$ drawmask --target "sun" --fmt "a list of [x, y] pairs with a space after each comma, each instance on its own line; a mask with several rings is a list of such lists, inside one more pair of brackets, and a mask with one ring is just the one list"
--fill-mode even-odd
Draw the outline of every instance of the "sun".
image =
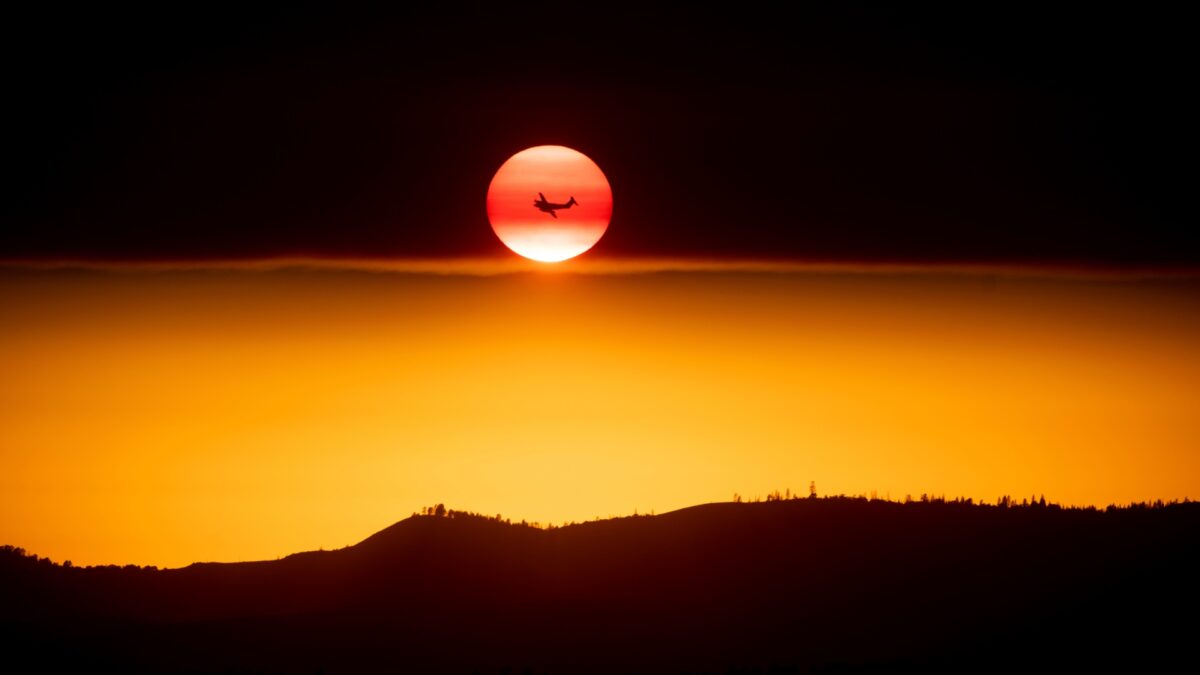
[[612, 192], [607, 178], [596, 163], [579, 151], [559, 145], [545, 145], [525, 149], [510, 157], [497, 171], [490, 184], [487, 195], [487, 213], [494, 232], [509, 249], [525, 258], [548, 263], [559, 262], [580, 255], [593, 247], [607, 231], [612, 215]]

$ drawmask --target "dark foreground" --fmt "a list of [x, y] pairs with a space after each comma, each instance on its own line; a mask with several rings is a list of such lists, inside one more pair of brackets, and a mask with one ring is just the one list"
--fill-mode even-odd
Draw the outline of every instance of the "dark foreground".
[[176, 570], [60, 567], [7, 549], [0, 557], [0, 638], [8, 664], [29, 662], [35, 670], [212, 672], [593, 673], [782, 673], [888, 671], [938, 672], [1111, 670], [1200, 672], [1196, 641], [1199, 503], [1093, 512], [1042, 507], [999, 508], [953, 503], [898, 503], [835, 498], [699, 506], [658, 516], [621, 518], [545, 531], [462, 514], [411, 517], [346, 550], [297, 554], [278, 561], [232, 564], [199, 564]]

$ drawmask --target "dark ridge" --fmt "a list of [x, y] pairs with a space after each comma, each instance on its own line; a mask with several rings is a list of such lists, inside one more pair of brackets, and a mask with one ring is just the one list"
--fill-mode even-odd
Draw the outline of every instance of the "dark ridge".
[[275, 561], [224, 564], [206, 563], [171, 569], [59, 566], [11, 547], [0, 549], [0, 631], [9, 662], [80, 671], [524, 673], [783, 673], [884, 671], [967, 672], [1108, 669], [1193, 671], [1199, 664], [1194, 648], [1200, 504], [1190, 502], [1095, 510], [1037, 504], [1007, 508], [937, 500], [903, 503], [853, 498], [707, 504], [655, 516], [634, 516], [546, 529], [460, 512], [413, 516], [342, 550], [300, 553]]

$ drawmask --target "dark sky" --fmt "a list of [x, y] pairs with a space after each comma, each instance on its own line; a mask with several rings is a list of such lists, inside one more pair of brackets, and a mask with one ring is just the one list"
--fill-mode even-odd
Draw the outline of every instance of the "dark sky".
[[1187, 241], [1197, 222], [1192, 158], [1196, 149], [1192, 24], [1183, 17], [1138, 10], [980, 8], [905, 10], [861, 7], [794, 16], [746, 3], [722, 3], [712, 8], [622, 9], [606, 3], [575, 3], [442, 11], [347, 5], [272, 10], [161, 2], [157, 9], [45, 9], [7, 14], [3, 29], [3, 154], [7, 187], [0, 211], [0, 258], [180, 259], [281, 255], [406, 256], [504, 255], [487, 222], [483, 199], [492, 173], [512, 152], [550, 142], [580, 149], [598, 162], [614, 186], [615, 220], [596, 250], [601, 255], [758, 257], [814, 260], [995, 261], [1197, 265], [1200, 248]]

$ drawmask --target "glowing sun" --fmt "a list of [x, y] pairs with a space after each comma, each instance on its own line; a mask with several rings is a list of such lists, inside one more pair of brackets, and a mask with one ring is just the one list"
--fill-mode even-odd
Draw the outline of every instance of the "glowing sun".
[[498, 169], [489, 186], [487, 197], [487, 212], [494, 232], [507, 247], [521, 256], [543, 262], [558, 262], [577, 256], [593, 247], [607, 230], [612, 214], [612, 193], [607, 179], [596, 163], [580, 152], [563, 146], [548, 145], [529, 148], [512, 156]]

